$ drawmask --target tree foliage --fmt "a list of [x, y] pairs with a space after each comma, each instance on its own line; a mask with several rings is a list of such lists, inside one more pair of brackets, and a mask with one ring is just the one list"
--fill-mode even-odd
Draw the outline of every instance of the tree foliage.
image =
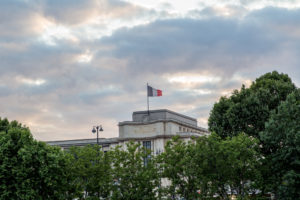
[[[262, 176], [260, 184], [260, 189], [264, 192], [270, 191], [278, 195], [285, 194], [285, 196], [294, 196], [299, 187], [299, 172], [295, 169], [299, 168], [299, 132], [299, 107], [297, 104], [299, 91], [286, 74], [280, 74], [276, 71], [266, 74], [256, 79], [248, 89], [242, 86], [241, 90], [235, 90], [230, 97], [221, 97], [219, 102], [216, 103], [211, 111], [208, 124], [210, 131], [214, 131], [223, 138], [232, 137], [242, 132], [259, 139], [261, 147], [260, 151], [264, 157], [263, 163], [260, 168]], [[282, 195], [281, 199], [286, 199]]]
[[282, 102], [278, 108], [272, 112], [270, 118], [266, 124], [265, 131], [261, 133], [261, 139], [266, 147], [272, 152], [267, 156], [267, 160], [272, 167], [272, 187], [274, 192], [275, 190], [279, 199], [300, 199], [300, 193], [300, 154], [300, 88], [287, 97], [286, 101]]
[[199, 177], [196, 174], [196, 166], [192, 159], [194, 158], [195, 150], [191, 143], [186, 143], [178, 138], [180, 137], [176, 137], [171, 141], [169, 141], [165, 147], [165, 151], [159, 156], [160, 164], [163, 169], [163, 177], [168, 179], [170, 185], [167, 188], [167, 196], [170, 198], [175, 198], [175, 196], [180, 196], [186, 199], [196, 199], [198, 196], [197, 190], [199, 189], [198, 186]]
[[246, 88], [243, 85], [240, 91], [236, 90], [233, 93], [230, 97], [221, 97], [219, 102], [216, 103], [210, 113], [208, 123], [210, 131], [215, 132], [223, 138], [234, 136], [242, 132], [255, 137], [259, 138], [259, 132], [263, 131], [265, 127], [265, 122], [267, 122], [272, 111], [277, 108], [280, 103], [285, 100], [290, 93], [296, 90], [296, 88], [287, 74], [280, 74], [274, 70], [272, 73], [268, 73], [258, 78], [251, 84], [250, 88]]
[[22, 126], [22, 124], [14, 120], [14, 121], [9, 122], [7, 118], [1, 119], [1, 116], [0, 119], [0, 132], [5, 131], [3, 132], [8, 132], [9, 129], [14, 128], [27, 128], [24, 126]]
[[[101, 147], [97, 145], [81, 147], [72, 147], [67, 153], [69, 157], [68, 165], [71, 176], [75, 178], [71, 184], [76, 188], [73, 198], [86, 199], [122, 199], [133, 199], [157, 199], [159, 196], [159, 179], [157, 167], [154, 157], [150, 159], [151, 151], [143, 148], [137, 143], [129, 142], [126, 146], [126, 148], [119, 146], [105, 153], [101, 149]], [[144, 164], [144, 159], [147, 159], [147, 165]]]
[[2, 128], [0, 132], [0, 199], [66, 199], [68, 188], [68, 182], [65, 157], [61, 150], [58, 148], [49, 146], [42, 142], [38, 142], [32, 138], [32, 136], [28, 128], [23, 127], [15, 121], [10, 123], [5, 119], [0, 121]]
[[198, 138], [187, 143], [176, 137], [168, 143], [163, 153], [157, 157], [150, 150], [142, 148], [139, 143], [130, 142], [124, 147], [120, 146], [108, 152], [104, 153], [99, 146], [74, 147], [63, 152], [59, 149], [49, 146], [44, 143], [35, 141], [32, 137], [28, 129], [23, 127], [19, 125], [1, 132], [0, 145], [0, 199], [102, 199], [157, 199], [182, 197], [186, 199], [196, 199], [211, 198], [217, 195], [224, 199], [228, 199], [230, 192], [243, 197], [255, 188], [253, 184], [259, 175], [256, 170], [260, 159], [256, 151], [256, 139], [241, 135], [223, 141], [218, 135]]
[[163, 175], [171, 181], [168, 187], [168, 193], [177, 195], [186, 199], [199, 199], [212, 198], [217, 195], [222, 199], [229, 199], [231, 195], [235, 194], [241, 198], [245, 198], [255, 191], [256, 187], [255, 183], [260, 177], [260, 173], [259, 169], [261, 157], [258, 151], [258, 143], [255, 138], [242, 134], [223, 140], [215, 134], [208, 137], [200, 137], [194, 142], [185, 143], [183, 140], [174, 139], [167, 144], [165, 152], [161, 156], [164, 169]]
[[[126, 146], [126, 150], [122, 149], [118, 146], [113, 152], [114, 158], [113, 165], [114, 175], [113, 173], [114, 181], [114, 187], [112, 197], [112, 199], [124, 199], [122, 200], [130, 199], [134, 200], [143, 199], [148, 200], [153, 199], [157, 199], [160, 193], [159, 188], [160, 178], [158, 172], [157, 166], [154, 157], [148, 157], [151, 155], [151, 151], [143, 148], [142, 149], [139, 143], [130, 142]], [[146, 162], [143, 160], [146, 159]]]
[[96, 145], [89, 145], [84, 147], [73, 147], [66, 152], [68, 156], [68, 168], [70, 176], [74, 177], [72, 184], [75, 189], [73, 194], [73, 198], [75, 197], [81, 199], [92, 199], [107, 198], [110, 196], [110, 192], [112, 188], [112, 179], [111, 156], [111, 152], [105, 153], [102, 151], [100, 146]]

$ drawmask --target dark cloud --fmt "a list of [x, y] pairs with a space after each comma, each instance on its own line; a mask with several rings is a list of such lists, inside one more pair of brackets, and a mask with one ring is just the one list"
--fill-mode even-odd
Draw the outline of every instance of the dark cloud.
[[283, 25], [287, 24], [292, 25], [299, 25], [300, 23], [298, 19], [300, 18], [300, 14], [299, 9], [287, 9], [276, 7], [268, 7], [266, 8], [254, 11], [247, 15], [246, 20], [249, 20], [251, 19], [258, 20], [259, 18], [259, 22], [263, 24], [269, 25], [269, 23], [274, 24]]
[[[158, 73], [162, 71], [166, 72], [170, 71], [175, 72], [183, 69], [187, 70], [191, 70], [199, 68], [206, 69], [231, 66], [233, 71], [240, 65], [239, 60], [242, 58], [234, 57], [238, 54], [247, 54], [247, 56], [259, 55], [263, 51], [272, 50], [274, 43], [264, 40], [264, 32], [257, 33], [258, 30], [244, 30], [240, 31], [237, 22], [215, 19], [202, 21], [186, 19], [180, 19], [178, 20], [172, 20], [156, 22], [148, 26], [135, 28], [130, 30], [121, 30], [111, 37], [102, 41], [105, 44], [109, 43], [117, 46], [113, 52], [116, 57], [129, 60], [130, 71], [133, 73], [139, 73], [144, 70], [151, 72]], [[244, 36], [245, 33], [250, 35]], [[228, 71], [227, 67], [224, 71]]]
[[96, 15], [97, 10], [96, 7], [98, 7], [97, 1], [91, 0], [81, 1], [83, 0], [67, 0], [63, 1], [55, 0], [51, 0], [47, 1], [47, 0], [43, 2], [44, 6], [43, 7], [45, 15], [49, 18], [53, 19], [59, 23], [74, 24], [79, 24], [84, 22], [88, 20], [91, 16]]
[[1, 97], [6, 96], [7, 96], [11, 94], [11, 92], [8, 87], [2, 86], [0, 84], [0, 97], [3, 96]]
[[129, 19], [144, 15], [144, 14], [152, 12], [143, 8], [123, 1], [117, 0], [68, 0], [64, 1], [56, 0], [44, 0], [43, 3], [43, 8], [45, 15], [49, 18], [54, 20], [58, 23], [61, 23], [69, 25], [79, 25], [86, 22], [93, 20], [98, 17], [98, 23], [101, 23], [101, 20], [114, 19]]
[[36, 36], [41, 30], [40, 21], [41, 17], [39, 14], [39, 7], [34, 5], [27, 4], [26, 1], [4, 0], [0, 0], [0, 42], [7, 42], [13, 40], [16, 42], [19, 42], [23, 40], [27, 40], [34, 35]]
[[[296, 50], [297, 40], [286, 46], [292, 39], [287, 31], [282, 28], [286, 25], [285, 21], [299, 19], [299, 10], [295, 11], [291, 11], [285, 9], [271, 8], [267, 8], [259, 11], [254, 12], [242, 19], [225, 19], [218, 17], [200, 20], [184, 19], [177, 19], [158, 21], [145, 26], [141, 26], [131, 29], [122, 29], [118, 31], [112, 36], [101, 40], [100, 44], [117, 46], [112, 52], [112, 55], [121, 59], [129, 60], [127, 72], [131, 75], [135, 75], [145, 71], [149, 73], [176, 72], [184, 70], [188, 71], [199, 70], [210, 70], [224, 73], [227, 75], [234, 74], [237, 70], [261, 64], [271, 66], [277, 64], [269, 61], [275, 56], [278, 60], [282, 59], [280, 53], [284, 47], [288, 51]], [[279, 20], [271, 17], [274, 15], [281, 16]], [[277, 28], [270, 27], [270, 24], [277, 24]]]

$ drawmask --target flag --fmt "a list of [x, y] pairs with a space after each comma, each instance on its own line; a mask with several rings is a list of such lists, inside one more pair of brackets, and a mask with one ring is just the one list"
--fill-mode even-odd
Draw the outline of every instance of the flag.
[[162, 90], [159, 90], [152, 87], [148, 85], [147, 87], [147, 91], [148, 97], [158, 96], [162, 96]]

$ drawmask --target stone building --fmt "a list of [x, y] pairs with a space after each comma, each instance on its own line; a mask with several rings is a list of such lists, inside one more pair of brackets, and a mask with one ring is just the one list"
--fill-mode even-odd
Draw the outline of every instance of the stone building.
[[[133, 112], [132, 117], [132, 121], [119, 122], [119, 137], [111, 138], [99, 138], [99, 143], [102, 147], [104, 151], [108, 151], [109, 149], [114, 147], [118, 145], [125, 147], [126, 142], [130, 141], [134, 141], [139, 142], [145, 147], [152, 150], [152, 152], [157, 154], [164, 151], [164, 147], [167, 141], [173, 137], [177, 135], [184, 140], [188, 140], [192, 137], [198, 137], [210, 134], [207, 129], [197, 126], [197, 120], [193, 118], [165, 109], [157, 110], [145, 111], [139, 111]], [[52, 141], [47, 142], [48, 144], [53, 145], [59, 146], [64, 149], [68, 148], [71, 146], [83, 146], [89, 144], [96, 144], [98, 140], [94, 139], [81, 139], [79, 140], [74, 140]]]

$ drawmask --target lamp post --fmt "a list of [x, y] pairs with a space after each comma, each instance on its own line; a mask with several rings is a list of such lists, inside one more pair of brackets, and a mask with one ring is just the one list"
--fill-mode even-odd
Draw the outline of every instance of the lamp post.
[[103, 131], [102, 125], [97, 125], [99, 126], [93, 126], [92, 133], [97, 133], [97, 145], [99, 145], [99, 140], [98, 142], [99, 135], [99, 131], [103, 132], [101, 131]]

